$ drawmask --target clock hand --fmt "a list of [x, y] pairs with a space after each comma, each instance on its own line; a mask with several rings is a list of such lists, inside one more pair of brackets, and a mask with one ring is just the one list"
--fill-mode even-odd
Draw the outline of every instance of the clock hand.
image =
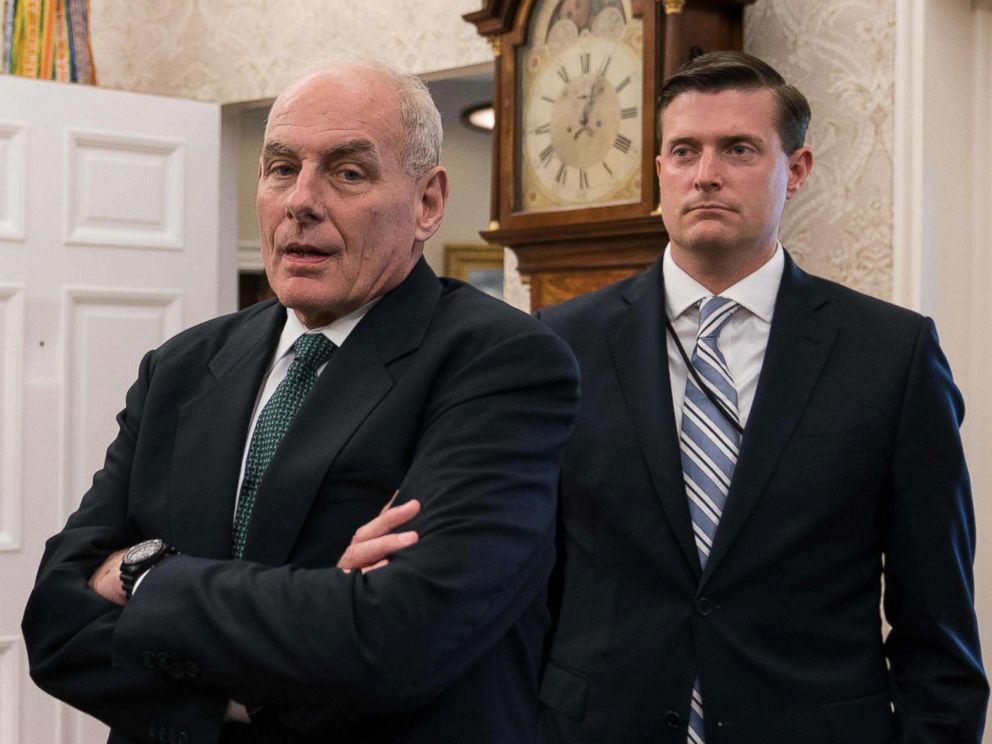
[[589, 113], [596, 100], [598, 94], [602, 89], [601, 83], [606, 69], [601, 69], [594, 79], [591, 88], [590, 93], [582, 111], [580, 122], [583, 126], [587, 125]]

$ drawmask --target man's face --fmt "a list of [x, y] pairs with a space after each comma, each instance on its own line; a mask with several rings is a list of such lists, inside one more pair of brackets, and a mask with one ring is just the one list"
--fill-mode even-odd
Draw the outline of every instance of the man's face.
[[439, 227], [446, 195], [446, 175], [440, 167], [417, 179], [406, 174], [403, 167], [403, 133], [394, 84], [367, 69], [345, 67], [307, 78], [280, 95], [270, 114], [259, 169], [256, 201], [263, 260], [268, 278], [277, 297], [309, 327], [324, 325], [394, 288], [406, 277], [422, 253], [423, 242]]
[[673, 257], [690, 259], [735, 252], [737, 261], [750, 257], [765, 261], [774, 248], [784, 204], [802, 184], [813, 162], [809, 149], [801, 148], [790, 156], [785, 155], [776, 126], [776, 107], [771, 90], [741, 91], [729, 90], [713, 94], [692, 92], [678, 95], [663, 112], [660, 154], [656, 161], [663, 219], [672, 244]]

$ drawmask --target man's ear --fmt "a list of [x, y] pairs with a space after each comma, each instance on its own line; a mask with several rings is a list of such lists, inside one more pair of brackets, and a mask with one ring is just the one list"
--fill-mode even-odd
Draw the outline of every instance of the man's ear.
[[416, 240], [422, 243], [429, 239], [437, 230], [443, 217], [445, 205], [448, 195], [448, 182], [446, 169], [439, 165], [434, 168], [425, 176], [418, 206], [416, 232]]
[[788, 159], [788, 169], [789, 175], [787, 185], [786, 199], [791, 199], [803, 184], [811, 171], [813, 166], [813, 155], [810, 148], [804, 146], [796, 150]]

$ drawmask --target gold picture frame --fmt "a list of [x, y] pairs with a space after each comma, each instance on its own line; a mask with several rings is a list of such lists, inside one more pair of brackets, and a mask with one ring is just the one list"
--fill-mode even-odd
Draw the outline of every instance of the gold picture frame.
[[444, 252], [444, 275], [461, 280], [495, 297], [503, 299], [503, 248], [486, 244], [446, 244]]

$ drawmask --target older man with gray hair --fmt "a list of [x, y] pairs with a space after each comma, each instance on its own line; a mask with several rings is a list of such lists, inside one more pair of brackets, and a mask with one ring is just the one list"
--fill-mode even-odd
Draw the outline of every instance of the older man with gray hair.
[[[257, 207], [265, 271], [278, 299], [191, 328], [145, 356], [118, 420], [119, 432], [80, 507], [48, 544], [23, 623], [34, 680], [45, 690], [109, 724], [112, 742], [411, 742], [527, 743], [534, 738], [538, 665], [548, 618], [542, 595], [552, 565], [557, 466], [577, 405], [577, 366], [567, 346], [533, 319], [461, 283], [437, 278], [422, 258], [423, 243], [438, 229], [447, 196], [447, 176], [440, 164], [441, 120], [423, 84], [375, 62], [345, 62], [312, 72], [285, 89], [271, 110], [258, 170]], [[399, 491], [395, 508], [377, 516]]]

